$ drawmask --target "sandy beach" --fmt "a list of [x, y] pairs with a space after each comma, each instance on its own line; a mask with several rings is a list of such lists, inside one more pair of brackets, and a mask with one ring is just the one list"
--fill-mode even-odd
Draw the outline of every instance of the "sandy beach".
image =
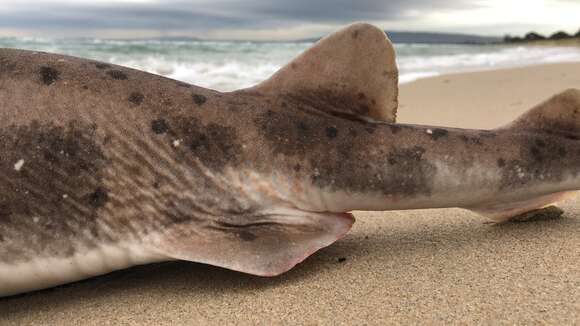
[[[527, 324], [571, 325], [580, 323], [580, 196], [559, 205], [566, 211], [561, 219], [495, 225], [469, 211], [458, 209], [380, 212], [356, 212], [357, 222], [347, 236], [330, 247], [320, 251], [284, 275], [273, 278], [260, 278], [196, 263], [172, 262], [142, 266], [65, 286], [0, 300], [0, 325], [197, 325], [254, 324], [268, 325], [285, 324], [357, 325], [362, 324]], [[472, 128], [494, 128], [507, 123], [534, 105], [567, 88], [580, 88], [580, 63], [547, 65], [495, 71], [448, 75], [420, 80], [400, 87], [399, 122]]]

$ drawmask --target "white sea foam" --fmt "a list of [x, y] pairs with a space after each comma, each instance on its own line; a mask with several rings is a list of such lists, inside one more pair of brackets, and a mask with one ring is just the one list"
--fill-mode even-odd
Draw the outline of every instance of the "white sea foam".
[[441, 74], [440, 73], [432, 71], [425, 71], [423, 72], [411, 72], [400, 74], [399, 79], [399, 83], [401, 84], [408, 83], [414, 81], [418, 79], [437, 76]]
[[200, 86], [225, 91], [229, 91], [254, 85], [269, 77], [279, 69], [281, 65], [273, 63], [252, 64], [247, 62], [242, 62], [233, 60], [228, 62], [178, 62], [170, 61], [160, 58], [150, 58], [138, 61], [134, 60], [125, 61], [121, 60], [114, 60], [113, 63], [122, 65], [154, 73]]
[[485, 47], [479, 46], [473, 48], [477, 48], [482, 52], [465, 51], [465, 53], [440, 54], [436, 55], [412, 55], [399, 57], [398, 62], [401, 75], [400, 81], [404, 83], [419, 78], [458, 72], [487, 70], [534, 65], [547, 63], [570, 62], [580, 62], [580, 48], [572, 47], [556, 47], [522, 46], [515, 47], [511, 46], [491, 46]]
[[[251, 86], [267, 78], [298, 54], [313, 44], [306, 42], [239, 42], [205, 41], [183, 39], [171, 40], [126, 40], [82, 39], [6, 38], [0, 40], [0, 47], [21, 48], [60, 53], [90, 58], [131, 67], [202, 86], [224, 91], [228, 91]], [[396, 44], [401, 84], [421, 78], [459, 72], [506, 68], [546, 63], [580, 61], [580, 48], [574, 47], [488, 45]]]

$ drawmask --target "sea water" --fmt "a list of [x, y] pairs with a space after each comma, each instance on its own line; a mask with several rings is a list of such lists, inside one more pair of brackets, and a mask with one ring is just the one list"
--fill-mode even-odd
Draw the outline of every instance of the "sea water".
[[[286, 63], [314, 44], [306, 41], [293, 42], [206, 41], [187, 39], [152, 39], [130, 40], [84, 39], [4, 38], [0, 38], [0, 47], [25, 49], [58, 53], [94, 59], [138, 69], [201, 86], [224, 91], [228, 91], [251, 86], [267, 78]], [[400, 82], [404, 83], [425, 77], [457, 72], [487, 70], [547, 63], [566, 62], [580, 62], [580, 47], [493, 45], [410, 44], [395, 44], [400, 75]]]

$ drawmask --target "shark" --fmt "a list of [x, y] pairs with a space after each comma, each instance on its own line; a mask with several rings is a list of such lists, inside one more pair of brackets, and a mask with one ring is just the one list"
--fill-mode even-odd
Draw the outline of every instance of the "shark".
[[395, 123], [398, 103], [398, 74], [394, 48], [384, 32], [371, 24], [355, 23], [325, 37], [259, 85], [230, 92], [220, 92], [112, 64], [61, 55], [13, 49], [0, 49], [0, 297], [52, 287], [140, 264], [182, 259], [261, 276], [274, 276], [286, 272], [318, 250], [342, 238], [354, 224], [353, 210], [396, 210], [457, 207], [471, 210], [498, 223], [540, 213], [580, 187], [580, 90], [569, 89], [537, 105], [511, 123], [488, 131]]

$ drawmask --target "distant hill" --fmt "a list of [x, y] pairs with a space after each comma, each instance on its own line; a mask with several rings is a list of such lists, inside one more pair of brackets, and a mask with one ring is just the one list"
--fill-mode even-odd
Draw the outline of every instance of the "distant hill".
[[393, 43], [412, 43], [435, 44], [485, 44], [502, 42], [500, 37], [492, 37], [473, 35], [466, 34], [446, 33], [420, 32], [385, 31]]
[[580, 42], [580, 30], [574, 35], [569, 34], [563, 31], [558, 31], [554, 33], [547, 37], [538, 33], [532, 31], [528, 33], [523, 37], [507, 35], [503, 37], [503, 42], [507, 43], [536, 42], [557, 41], [569, 40], [578, 39]]
[[[408, 43], [431, 44], [483, 44], [498, 43], [502, 41], [502, 38], [498, 37], [490, 37], [474, 35], [453, 33], [416, 32], [396, 31], [385, 31], [393, 43]], [[311, 42], [317, 42], [320, 38], [303, 39], [300, 41]]]

